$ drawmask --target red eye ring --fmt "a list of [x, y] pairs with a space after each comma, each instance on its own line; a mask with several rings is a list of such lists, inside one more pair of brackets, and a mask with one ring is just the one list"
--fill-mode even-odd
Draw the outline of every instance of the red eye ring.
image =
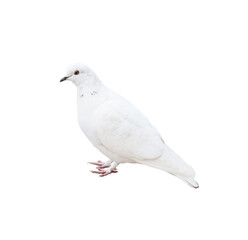
[[74, 75], [78, 75], [79, 73], [79, 71], [77, 69], [74, 73]]

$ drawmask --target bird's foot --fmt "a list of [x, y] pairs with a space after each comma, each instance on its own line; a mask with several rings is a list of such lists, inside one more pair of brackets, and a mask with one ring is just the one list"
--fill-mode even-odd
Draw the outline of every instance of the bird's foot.
[[103, 162], [99, 160], [100, 161], [94, 162], [87, 162], [90, 164], [98, 166], [97, 169], [100, 170], [111, 166], [111, 162], [107, 161], [108, 162]]
[[93, 170], [91, 171], [92, 173], [101, 174], [98, 176], [102, 177], [106, 176], [112, 173], [117, 173], [118, 172], [116, 168], [112, 169], [113, 168], [106, 169], [102, 169], [98, 168], [97, 167], [98, 171]]
[[100, 161], [94, 162], [89, 162], [89, 163], [97, 166], [96, 169], [98, 170], [93, 170], [90, 172], [94, 173], [99, 174], [100, 177], [103, 177], [108, 175], [112, 173], [116, 173], [118, 172], [116, 168], [118, 164], [119, 163], [114, 162], [111, 166], [111, 163], [114, 161], [110, 160], [106, 162], [105, 163]]

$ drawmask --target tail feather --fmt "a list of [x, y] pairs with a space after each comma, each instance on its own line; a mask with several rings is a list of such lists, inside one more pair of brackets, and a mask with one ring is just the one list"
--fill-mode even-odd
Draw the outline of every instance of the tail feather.
[[195, 188], [199, 187], [198, 183], [195, 181], [194, 176], [195, 178], [195, 173], [192, 167], [187, 164], [181, 157], [176, 154], [170, 149], [168, 148], [169, 151], [165, 152], [161, 157], [155, 160], [135, 160], [138, 162], [145, 165], [163, 170], [173, 175], [174, 175], [184, 181], [191, 186]]
[[184, 179], [180, 177], [179, 178], [181, 179], [191, 186], [191, 187], [195, 188], [199, 188], [199, 185], [193, 177], [192, 178]]
[[196, 182], [194, 178], [190, 178], [192, 179], [188, 179], [187, 182], [192, 186], [195, 188], [199, 188], [199, 184]]

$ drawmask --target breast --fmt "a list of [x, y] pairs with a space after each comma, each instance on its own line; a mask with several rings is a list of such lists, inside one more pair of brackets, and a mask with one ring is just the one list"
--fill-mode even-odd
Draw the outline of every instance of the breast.
[[77, 107], [78, 115], [78, 122], [81, 129], [94, 146], [96, 146], [100, 144], [96, 134], [95, 127], [94, 127], [92, 119], [95, 111], [99, 105], [99, 101], [96, 96], [91, 96], [93, 95], [88, 96], [86, 95], [83, 97], [82, 98], [79, 94], [78, 99]]

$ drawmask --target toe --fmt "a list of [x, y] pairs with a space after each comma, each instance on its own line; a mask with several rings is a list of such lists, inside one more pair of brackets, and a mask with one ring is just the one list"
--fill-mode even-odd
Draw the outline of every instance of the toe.
[[100, 174], [104, 174], [106, 172], [104, 171], [96, 171], [92, 170], [91, 172], [93, 173]]
[[103, 161], [102, 163], [99, 159], [97, 162], [88, 162], [88, 164], [97, 165], [98, 166], [102, 166], [103, 165]]
[[110, 165], [105, 165], [101, 166], [98, 166], [97, 168], [98, 170], [102, 170], [102, 169], [110, 167]]

